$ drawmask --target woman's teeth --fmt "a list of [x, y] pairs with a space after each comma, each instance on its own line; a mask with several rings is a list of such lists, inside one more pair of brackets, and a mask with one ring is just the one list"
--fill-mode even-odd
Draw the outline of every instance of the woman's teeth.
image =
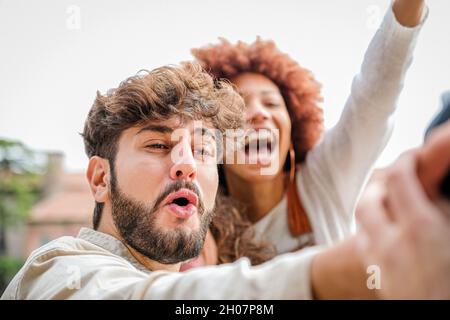
[[267, 140], [255, 140], [251, 141], [245, 145], [245, 153], [248, 154], [251, 152], [263, 152], [265, 151], [271, 153], [272, 151], [272, 142]]

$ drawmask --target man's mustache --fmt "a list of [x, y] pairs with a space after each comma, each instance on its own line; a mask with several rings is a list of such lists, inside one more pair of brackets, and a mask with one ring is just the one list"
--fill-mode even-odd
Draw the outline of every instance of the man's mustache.
[[154, 210], [157, 210], [166, 197], [170, 194], [184, 188], [189, 190], [193, 192], [197, 195], [198, 199], [198, 208], [199, 214], [203, 214], [204, 210], [204, 205], [200, 190], [197, 185], [191, 182], [179, 180], [166, 186], [163, 191], [159, 194], [155, 201], [153, 206]]

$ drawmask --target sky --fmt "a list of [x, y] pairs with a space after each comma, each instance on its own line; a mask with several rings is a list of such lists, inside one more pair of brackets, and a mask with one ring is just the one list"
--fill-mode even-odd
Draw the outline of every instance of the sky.
[[[87, 161], [80, 133], [97, 91], [104, 93], [141, 69], [151, 69], [164, 65], [192, 59], [189, 49], [217, 42], [218, 37], [224, 37], [233, 42], [239, 40], [252, 41], [258, 36], [275, 41], [278, 47], [311, 71], [322, 85], [324, 115], [326, 128], [331, 128], [338, 120], [350, 91], [352, 78], [359, 70], [366, 48], [390, 4], [390, 0], [280, 0], [276, 1], [254, 0], [228, 0], [224, 1], [198, 0], [132, 1], [0, 0], [0, 138], [20, 140], [33, 149], [40, 151], [62, 151], [65, 155], [65, 169], [71, 172], [85, 170]], [[450, 0], [428, 0], [430, 13], [421, 33], [398, 105], [395, 128], [389, 143], [377, 162], [375, 167], [382, 167], [392, 162], [401, 152], [421, 144], [424, 130], [440, 107], [440, 95], [450, 87]]]

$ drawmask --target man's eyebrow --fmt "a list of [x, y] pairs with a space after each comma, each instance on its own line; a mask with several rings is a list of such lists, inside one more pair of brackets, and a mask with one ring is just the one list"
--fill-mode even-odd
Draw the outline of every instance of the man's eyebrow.
[[167, 133], [172, 133], [173, 131], [174, 130], [170, 127], [163, 125], [147, 125], [139, 130], [136, 134], [137, 135], [145, 131], [152, 131], [166, 134]]

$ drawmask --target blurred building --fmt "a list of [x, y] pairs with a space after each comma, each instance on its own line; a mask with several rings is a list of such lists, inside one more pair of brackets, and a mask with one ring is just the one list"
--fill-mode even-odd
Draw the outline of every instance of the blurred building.
[[24, 228], [22, 256], [25, 258], [35, 249], [56, 238], [67, 235], [75, 236], [81, 227], [86, 226], [91, 226], [92, 215], [94, 207], [94, 201], [92, 196], [86, 179], [84, 173], [68, 173], [63, 170], [63, 155], [59, 153], [51, 153], [49, 156], [49, 164], [48, 171], [45, 177], [44, 196], [32, 209], [28, 220]]

